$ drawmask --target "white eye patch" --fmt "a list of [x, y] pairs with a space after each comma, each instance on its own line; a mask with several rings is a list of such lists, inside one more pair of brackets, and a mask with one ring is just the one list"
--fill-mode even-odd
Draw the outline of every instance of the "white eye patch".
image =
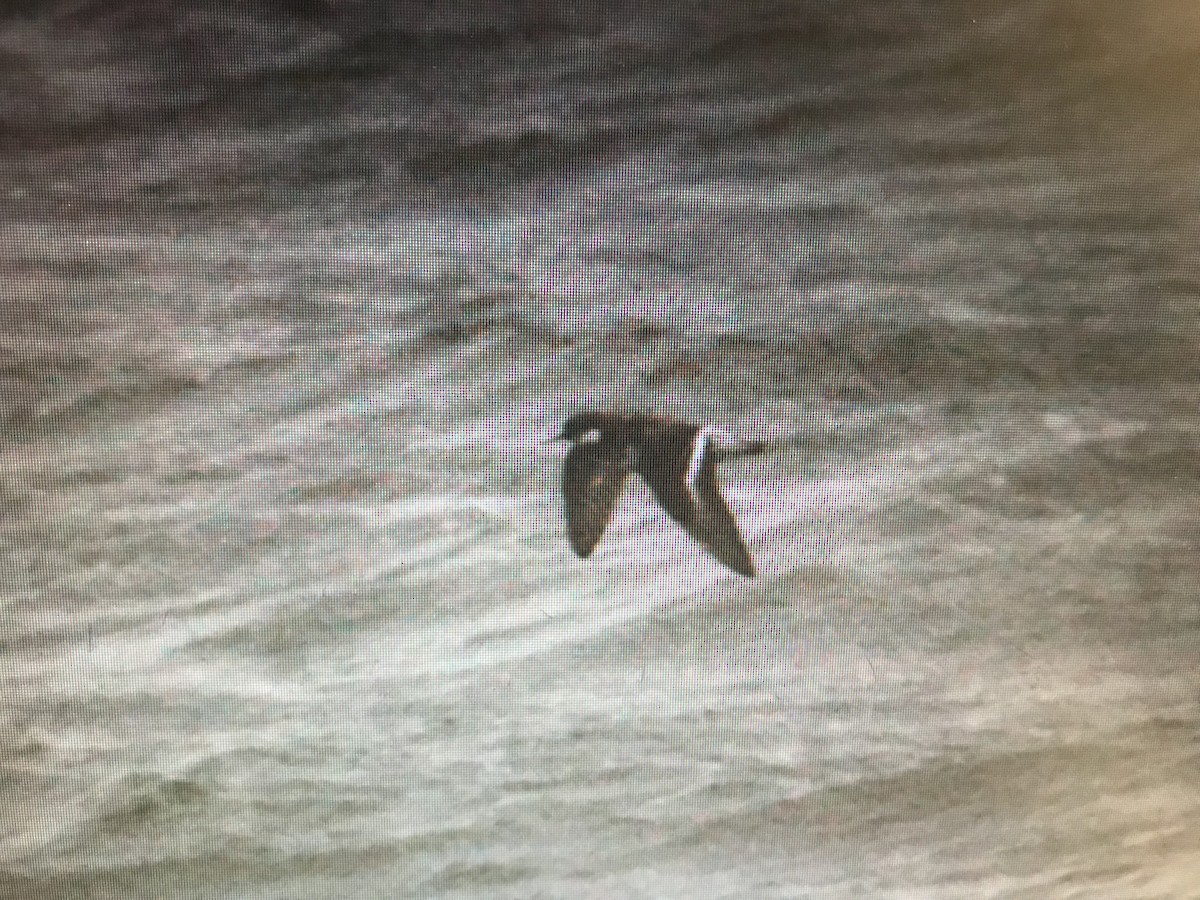
[[596, 443], [600, 441], [601, 435], [601, 431], [596, 427], [585, 432], [578, 438], [578, 442], [583, 443]]

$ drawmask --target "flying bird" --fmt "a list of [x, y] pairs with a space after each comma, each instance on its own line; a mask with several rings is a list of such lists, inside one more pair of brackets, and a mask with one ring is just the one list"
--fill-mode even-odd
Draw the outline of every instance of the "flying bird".
[[735, 443], [721, 440], [717, 433], [696, 425], [653, 416], [589, 411], [570, 416], [557, 438], [573, 443], [565, 460], [562, 480], [568, 536], [574, 552], [584, 559], [591, 554], [605, 530], [628, 475], [634, 470], [646, 481], [662, 508], [720, 562], [745, 577], [755, 577], [756, 569], [733, 516], [720, 493], [716, 478], [716, 464], [721, 458], [759, 454], [767, 448], [763, 442]]

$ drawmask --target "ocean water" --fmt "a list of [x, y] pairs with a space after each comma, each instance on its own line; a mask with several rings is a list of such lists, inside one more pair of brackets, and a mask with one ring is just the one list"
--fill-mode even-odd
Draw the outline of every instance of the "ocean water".
[[[59, 2], [15, 4], [0, 20], [0, 896], [7, 898], [1139, 898], [1200, 898], [1200, 179], [1195, 108], [1200, 17], [1188, 3], [824, 3], [255, 3]], [[568, 414], [586, 407], [641, 409], [701, 421], [771, 443], [769, 455], [724, 464], [720, 477], [761, 573], [744, 580], [710, 560], [633, 483], [592, 559], [569, 553], [558, 490], [562, 448], [547, 442]]]

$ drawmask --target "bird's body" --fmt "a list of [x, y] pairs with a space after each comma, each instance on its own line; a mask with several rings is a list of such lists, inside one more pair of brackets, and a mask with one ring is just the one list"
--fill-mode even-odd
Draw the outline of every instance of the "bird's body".
[[762, 443], [719, 444], [714, 433], [697, 425], [646, 415], [586, 412], [570, 417], [560, 436], [573, 444], [564, 464], [563, 485], [568, 533], [572, 548], [580, 557], [588, 557], [601, 538], [630, 471], [638, 473], [644, 479], [665, 511], [722, 563], [746, 577], [754, 577], [755, 568], [736, 523], [717, 486], [715, 469], [718, 458], [759, 453], [766, 448]]

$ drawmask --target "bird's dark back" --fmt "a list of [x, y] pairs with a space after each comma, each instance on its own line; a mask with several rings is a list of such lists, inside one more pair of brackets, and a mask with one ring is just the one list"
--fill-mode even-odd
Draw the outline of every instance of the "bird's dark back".
[[665, 440], [679, 440], [678, 433], [682, 431], [687, 436], [682, 439], [683, 443], [690, 443], [691, 437], [699, 430], [697, 426], [645, 414], [585, 411], [574, 415], [569, 419], [563, 433], [574, 440], [592, 430], [599, 431], [601, 441], [608, 444], [627, 445], [659, 444]]
[[641, 442], [637, 468], [640, 474], [653, 482], [659, 479], [683, 480], [690, 464], [694, 440], [700, 429], [696, 426], [659, 420], [649, 420], [642, 431], [645, 436]]

